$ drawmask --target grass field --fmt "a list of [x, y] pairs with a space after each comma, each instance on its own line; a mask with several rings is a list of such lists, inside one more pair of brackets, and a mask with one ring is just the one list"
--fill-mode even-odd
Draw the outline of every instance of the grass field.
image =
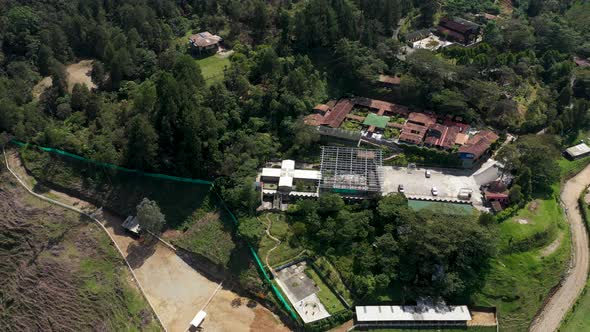
[[550, 198], [548, 199], [537, 199], [531, 202], [514, 217], [500, 224], [500, 251], [504, 253], [515, 253], [543, 247], [547, 245], [557, 236], [559, 229], [559, 221], [562, 213], [555, 199]]
[[[299, 256], [304, 248], [297, 244], [296, 240], [291, 238], [293, 235], [289, 225], [282, 214], [269, 213], [260, 216], [259, 219], [266, 230], [267, 224], [267, 218], [273, 221], [270, 231], [272, 235], [280, 240], [281, 244], [276, 249], [272, 251], [269, 257], [269, 264], [273, 267], [287, 262], [292, 259]], [[277, 243], [265, 234], [261, 239], [258, 245], [258, 253], [263, 260], [265, 258], [269, 250], [273, 248]]]
[[588, 165], [590, 164], [590, 156], [572, 161], [562, 157], [558, 161], [561, 172], [561, 177], [566, 178], [570, 177], [576, 174], [582, 170]]
[[222, 81], [224, 76], [224, 68], [230, 65], [229, 57], [223, 57], [216, 54], [211, 56], [204, 58], [196, 60], [200, 67], [207, 86], [214, 84], [214, 83]]
[[353, 298], [351, 292], [346, 287], [341, 280], [337, 271], [328, 260], [327, 258], [322, 256], [318, 258], [314, 261], [314, 264], [334, 289], [347, 301], [349, 305], [353, 305]]
[[[531, 212], [528, 206], [520, 211], [518, 215], [504, 222], [499, 228], [501, 242], [500, 255], [493, 260], [491, 268], [481, 291], [472, 297], [472, 301], [475, 305], [484, 306], [497, 306], [501, 331], [526, 331], [533, 317], [540, 308], [550, 289], [556, 285], [566, 269], [570, 253], [570, 246], [569, 229], [559, 205], [553, 197], [541, 200], [535, 212]], [[541, 254], [543, 247], [553, 241], [559, 232], [564, 232], [561, 242], [555, 251], [545, 257]], [[517, 221], [521, 218], [529, 218], [530, 224], [521, 224]], [[506, 247], [509, 238], [515, 239], [512, 246]], [[520, 243], [515, 249], [514, 243]]]
[[342, 303], [337, 297], [330, 289], [322, 280], [313, 268], [307, 268], [306, 273], [316, 284], [320, 289], [318, 293], [316, 294], [326, 309], [330, 314], [334, 314], [338, 312], [346, 309]]

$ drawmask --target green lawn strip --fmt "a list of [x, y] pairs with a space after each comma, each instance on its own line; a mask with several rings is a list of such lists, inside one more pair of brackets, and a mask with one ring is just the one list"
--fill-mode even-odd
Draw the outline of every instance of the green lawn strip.
[[558, 234], [558, 224], [562, 213], [557, 202], [553, 196], [547, 199], [538, 199], [528, 203], [526, 207], [518, 212], [516, 216], [505, 221], [500, 224], [500, 241], [499, 248], [501, 252], [506, 253], [524, 252], [532, 249], [544, 247], [552, 242]]
[[342, 303], [337, 297], [330, 289], [322, 280], [321, 278], [313, 268], [306, 268], [306, 274], [313, 280], [320, 290], [316, 294], [326, 309], [330, 314], [334, 314], [341, 311], [346, 309]]
[[[293, 244], [297, 242], [290, 238], [293, 236], [289, 225], [282, 214], [278, 214], [268, 213], [270, 214], [261, 215], [258, 219], [264, 226], [265, 230], [267, 227], [267, 216], [272, 222], [270, 233], [280, 240], [281, 244], [275, 249], [271, 253], [269, 257], [269, 264], [274, 267], [275, 266], [286, 263], [292, 259], [296, 258], [303, 251], [303, 247]], [[258, 244], [257, 251], [262, 260], [265, 260], [269, 250], [276, 246], [276, 242], [265, 233]]]
[[586, 166], [590, 164], [590, 156], [571, 161], [563, 157], [558, 160], [558, 164], [560, 168], [561, 172], [561, 177], [564, 179], [571, 177], [583, 170]]
[[341, 280], [337, 271], [328, 260], [327, 258], [322, 256], [318, 258], [314, 261], [314, 265], [327, 280], [334, 289], [352, 306], [354, 301], [351, 293]]
[[[550, 291], [559, 281], [567, 267], [570, 255], [570, 244], [569, 229], [557, 202], [553, 200], [547, 200], [545, 204], [554, 204], [555, 208], [547, 206], [548, 211], [555, 209], [560, 212], [541, 216], [551, 218], [557, 218], [558, 228], [565, 232], [559, 247], [555, 252], [546, 257], [541, 257], [540, 252], [542, 248], [536, 246], [530, 250], [511, 254], [502, 254], [493, 260], [483, 288], [472, 297], [472, 302], [479, 306], [496, 306], [501, 329], [505, 331], [526, 331], [533, 317], [541, 307], [544, 300]], [[500, 227], [501, 238], [505, 238], [511, 234], [518, 235], [520, 230], [510, 227]], [[549, 221], [544, 224], [549, 225]]]
[[[588, 291], [590, 288], [590, 279], [589, 279], [583, 291], [570, 311], [563, 321], [559, 331], [571, 332], [578, 331], [582, 331], [586, 329], [590, 326], [590, 294]], [[590, 206], [584, 202], [584, 197], [587, 191], [581, 192], [580, 201], [582, 211], [582, 215], [587, 227], [590, 226]]]
[[[108, 308], [112, 316], [110, 324], [114, 330], [139, 331], [136, 326], [142, 326], [141, 316], [148, 307], [147, 301], [127, 283], [131, 280], [129, 271], [123, 267], [123, 262], [117, 251], [112, 245], [109, 238], [98, 230], [89, 235], [97, 237], [102, 257], [93, 257], [83, 258], [80, 262], [79, 274], [84, 281], [80, 290], [81, 294], [104, 307]], [[148, 326], [142, 327], [142, 330], [153, 331], [161, 330], [158, 323], [154, 319]]]
[[172, 241], [174, 244], [182, 248], [191, 252], [200, 254], [217, 264], [227, 268], [230, 261], [232, 252], [236, 246], [232, 236], [232, 225], [227, 222], [222, 220], [217, 213], [210, 213], [200, 218], [197, 213], [193, 218], [188, 221], [190, 228], [186, 231], [178, 238]]
[[201, 69], [203, 77], [205, 80], [207, 86], [211, 85], [215, 83], [223, 80], [224, 68], [230, 65], [229, 57], [222, 57], [218, 55], [213, 55], [201, 59], [195, 60], [199, 65]]

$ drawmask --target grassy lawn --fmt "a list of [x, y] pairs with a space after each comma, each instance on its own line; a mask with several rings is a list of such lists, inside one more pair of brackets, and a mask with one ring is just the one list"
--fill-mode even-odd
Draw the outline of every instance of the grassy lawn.
[[561, 172], [561, 178], [567, 178], [572, 176], [583, 170], [586, 166], [590, 164], [590, 156], [571, 161], [563, 157], [558, 160], [558, 164], [560, 168]]
[[[504, 250], [498, 257], [493, 260], [491, 268], [481, 291], [473, 296], [472, 301], [475, 305], [486, 306], [496, 306], [499, 313], [499, 321], [501, 329], [505, 331], [526, 331], [533, 317], [540, 308], [551, 288], [557, 284], [569, 261], [570, 247], [569, 229], [557, 201], [552, 198], [541, 201], [535, 213], [531, 212], [528, 207], [520, 211], [517, 216], [506, 221], [500, 226], [501, 249], [506, 249], [507, 238], [520, 239], [519, 250]], [[565, 233], [557, 250], [544, 258], [541, 254], [542, 248], [547, 244], [552, 242], [560, 230]], [[522, 217], [530, 218], [531, 224], [520, 224], [514, 221]], [[537, 238], [538, 234], [545, 234]]]
[[[259, 219], [266, 230], [268, 217], [272, 222], [270, 233], [275, 237], [281, 240], [281, 244], [274, 250], [272, 252], [269, 257], [269, 264], [272, 266], [276, 266], [285, 263], [299, 255], [303, 251], [303, 247], [302, 247], [296, 243], [297, 241], [291, 238], [292, 234], [290, 226], [286, 221], [284, 215], [280, 214], [269, 213], [260, 216]], [[262, 238], [258, 245], [258, 253], [263, 260], [265, 258], [269, 250], [273, 248], [277, 243], [265, 234]]]
[[337, 297], [322, 280], [313, 268], [309, 268], [305, 271], [307, 275], [312, 278], [312, 279], [320, 289], [318, 293], [316, 294], [319, 298], [321, 302], [330, 314], [334, 314], [338, 312], [346, 309], [342, 303]]
[[213, 55], [208, 57], [196, 60], [200, 67], [207, 86], [211, 85], [215, 83], [223, 80], [224, 68], [230, 65], [229, 57], [222, 57], [218, 55]]
[[233, 229], [230, 221], [225, 218], [221, 218], [219, 213], [208, 213], [204, 215], [198, 212], [188, 219], [189, 229], [183, 233], [180, 237], [173, 240], [174, 244], [188, 251], [200, 254], [204, 256], [215, 263], [227, 268], [231, 258], [232, 251], [235, 249], [236, 245], [232, 238]]
[[554, 240], [558, 234], [560, 217], [562, 218], [561, 211], [557, 202], [553, 197], [548, 199], [537, 199], [531, 202], [515, 216], [500, 224], [500, 251], [504, 253], [513, 253], [522, 252], [546, 246]]
[[343, 283], [339, 276], [338, 272], [332, 265], [326, 257], [320, 257], [314, 261], [315, 265], [330, 284], [349, 304], [349, 305], [353, 305], [353, 300], [351, 292], [348, 289]]

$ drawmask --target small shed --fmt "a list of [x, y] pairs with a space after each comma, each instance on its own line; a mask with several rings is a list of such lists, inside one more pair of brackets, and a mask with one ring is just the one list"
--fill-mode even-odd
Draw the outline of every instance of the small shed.
[[590, 148], [587, 144], [583, 143], [570, 147], [565, 150], [565, 156], [572, 160], [582, 158], [586, 156], [590, 155]]
[[378, 80], [379, 85], [385, 88], [393, 88], [399, 86], [401, 83], [401, 78], [398, 76], [386, 75], [380, 74]]
[[141, 228], [139, 224], [138, 218], [135, 216], [128, 216], [122, 224], [122, 227], [126, 230], [138, 236], [141, 231]]

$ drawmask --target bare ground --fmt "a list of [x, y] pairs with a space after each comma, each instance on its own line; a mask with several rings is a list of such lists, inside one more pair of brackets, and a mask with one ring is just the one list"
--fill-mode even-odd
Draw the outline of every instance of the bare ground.
[[561, 243], [563, 236], [563, 232], [560, 232], [557, 238], [550, 244], [541, 250], [541, 257], [546, 257], [554, 253], [559, 247]]
[[[131, 237], [120, 226], [123, 219], [103, 210], [101, 219], [118, 246], [127, 254], [127, 258], [145, 292], [165, 327], [169, 332], [186, 331], [192, 318], [202, 309], [218, 285], [218, 281], [211, 280], [192, 268], [169, 248], [159, 242], [142, 242]], [[232, 307], [232, 301], [240, 296], [228, 289], [221, 289], [213, 298], [205, 309], [208, 315], [204, 324], [207, 331], [289, 331], [270, 310], [253, 301], [251, 306]], [[47, 190], [43, 194], [70, 205], [75, 205], [80, 209], [88, 211], [94, 211], [98, 208], [89, 203], [55, 190]], [[12, 151], [7, 153], [10, 165], [21, 178], [30, 185], [34, 185], [36, 181], [27, 174], [16, 152]]]
[[[139, 329], [157, 328], [153, 315], [147, 306], [138, 308], [140, 317], [130, 317], [124, 320], [119, 319], [128, 309], [121, 295], [135, 288], [123, 261], [107, 254], [109, 245], [101, 242], [105, 235], [96, 224], [92, 224], [75, 213], [45, 203], [30, 196], [0, 164], [0, 278], [1, 282], [0, 299], [0, 329], [4, 331], [41, 331], [45, 330], [64, 331]], [[105, 261], [104, 271], [93, 269]], [[85, 271], [86, 266], [93, 270], [89, 276]], [[110, 276], [115, 273], [123, 274], [120, 278]], [[114, 287], [104, 290], [99, 289], [107, 285]], [[88, 288], [90, 282], [98, 288]]]
[[[97, 86], [93, 83], [91, 77], [91, 73], [94, 60], [83, 60], [79, 62], [72, 64], [66, 66], [66, 70], [68, 83], [68, 89], [70, 93], [72, 92], [74, 85], [78, 83], [86, 85], [88, 89], [92, 89]], [[45, 77], [32, 89], [33, 98], [38, 100], [45, 90], [52, 86], [52, 77]]]
[[539, 332], [555, 331], [582, 291], [586, 283], [589, 263], [588, 260], [588, 235], [585, 227], [583, 223], [578, 204], [578, 198], [580, 194], [590, 183], [590, 165], [581, 172], [565, 184], [561, 194], [561, 198], [565, 206], [567, 217], [571, 227], [573, 254], [569, 272], [557, 290], [549, 299], [530, 326], [530, 331]]

